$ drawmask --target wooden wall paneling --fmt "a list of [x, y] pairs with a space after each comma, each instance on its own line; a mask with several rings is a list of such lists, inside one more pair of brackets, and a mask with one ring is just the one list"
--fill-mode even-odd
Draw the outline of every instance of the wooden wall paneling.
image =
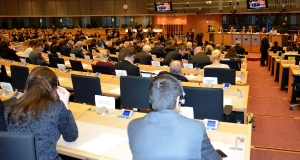
[[81, 15], [91, 15], [92, 13], [92, 1], [90, 0], [80, 0], [80, 5], [79, 3], [80, 7], [80, 11]]
[[102, 4], [104, 6], [102, 8], [104, 16], [105, 15], [110, 15], [115, 14], [115, 2], [114, 1], [110, 1], [104, 0]]
[[32, 16], [32, 4], [31, 0], [21, 0], [23, 1], [19, 1], [19, 3], [20, 15], [25, 16]]
[[[45, 15], [45, 9], [44, 0], [32, 0], [32, 14], [33, 16], [37, 16], [41, 15], [41, 16]], [[21, 8], [20, 11], [21, 13]]]
[[92, 7], [92, 15], [99, 15], [103, 14], [103, 1], [101, 0], [93, 0], [91, 1]]
[[57, 16], [64, 16], [69, 15], [69, 11], [68, 2], [67, 0], [59, 0], [59, 1], [57, 0], [56, 3], [57, 12]]
[[6, 0], [6, 10], [7, 16], [18, 16], [20, 15], [19, 10], [19, 1], [17, 0]]
[[0, 1], [0, 6], [2, 6], [0, 10], [0, 16], [5, 16], [6, 14], [6, 6], [5, 8], [6, 4], [5, 6], [6, 2], [7, 1]]
[[56, 4], [55, 0], [46, 0], [48, 1], [44, 1], [45, 15], [46, 16], [53, 16], [57, 15], [57, 11]]
[[[125, 9], [123, 9], [123, 5], [125, 4], [125, 0], [114, 0], [114, 14], [119, 15], [124, 15], [125, 13]], [[129, 10], [129, 5], [128, 8], [127, 10]]]
[[[128, 5], [128, 9], [124, 12], [127, 14], [137, 14], [138, 8], [137, 1], [142, 1], [140, 0], [126, 0], [126, 4]], [[148, 6], [146, 5], [145, 4], [145, 3], [142, 5], [140, 6]]]
[[68, 5], [69, 15], [80, 15], [81, 14], [80, 12], [80, 8], [79, 4], [80, 6], [79, 0], [68, 0]]
[[140, 14], [148, 14], [148, 7], [147, 3], [148, 5], [148, 0], [136, 0], [137, 2], [137, 13]]

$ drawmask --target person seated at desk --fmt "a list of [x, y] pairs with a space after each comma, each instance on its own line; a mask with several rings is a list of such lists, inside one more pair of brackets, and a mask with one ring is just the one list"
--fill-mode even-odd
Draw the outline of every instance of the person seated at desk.
[[29, 57], [29, 55], [35, 46], [37, 42], [36, 40], [30, 40], [26, 49], [23, 53], [23, 54], [25, 57]]
[[203, 68], [225, 68], [230, 69], [230, 67], [226, 64], [221, 64], [220, 62], [222, 58], [222, 55], [220, 51], [218, 50], [214, 50], [212, 53], [211, 57], [212, 61], [212, 64], [211, 65], [207, 65]]
[[114, 70], [114, 65], [110, 62], [109, 62], [108, 58], [109, 60], [109, 52], [110, 54], [109, 50], [105, 49], [104, 50], [100, 52], [100, 60], [95, 64], [98, 66], [109, 66], [112, 72], [114, 72], [115, 68]]
[[300, 54], [300, 42], [298, 42], [298, 47], [295, 49], [293, 50], [298, 51], [298, 54]]
[[211, 55], [213, 50], [215, 49], [210, 45], [208, 45], [205, 47], [205, 51], [204, 54], [209, 55]]
[[235, 47], [230, 47], [226, 55], [225, 54], [225, 58], [241, 58], [237, 55]]
[[224, 31], [222, 26], [220, 26], [218, 30], [218, 33], [224, 33]]
[[127, 128], [127, 130], [129, 141], [129, 145], [133, 156], [133, 160], [147, 160], [170, 159], [205, 159], [220, 160], [222, 159], [215, 150], [211, 144], [206, 132], [203, 122], [187, 118], [179, 114], [181, 104], [185, 94], [180, 82], [175, 78], [169, 75], [156, 76], [149, 86], [149, 100], [154, 111], [149, 113], [144, 117], [135, 119], [130, 122]]
[[151, 47], [149, 45], [146, 45], [143, 47], [143, 51], [139, 52], [136, 54], [136, 58], [140, 60], [139, 61], [140, 64], [151, 65], [152, 57], [150, 51], [151, 51]]
[[125, 41], [123, 45], [120, 45], [120, 49], [121, 48], [119, 52], [118, 58], [118, 62], [119, 61], [125, 60], [124, 59], [126, 55], [125, 51], [126, 49], [130, 44], [128, 41], [126, 43]]
[[8, 132], [12, 132], [32, 134], [35, 139], [36, 159], [61, 159], [56, 150], [56, 144], [61, 135], [66, 142], [74, 142], [78, 137], [78, 129], [71, 111], [70, 111], [68, 106], [70, 93], [65, 89], [57, 85], [58, 83], [58, 78], [53, 71], [46, 67], [36, 67], [30, 73], [26, 81], [24, 94], [20, 98], [13, 102], [7, 107], [5, 107], [4, 114], [6, 119]]
[[77, 57], [80, 58], [84, 58], [84, 55], [82, 50], [83, 44], [85, 42], [79, 41], [77, 41], [73, 48], [72, 48], [70, 53], [74, 54], [76, 58]]
[[277, 34], [277, 29], [276, 31], [274, 27], [273, 26], [269, 33], [271, 35]]
[[246, 28], [243, 24], [241, 31], [239, 32], [243, 33], [246, 33]]
[[249, 30], [247, 32], [248, 34], [252, 34], [256, 32], [255, 31], [252, 26], [249, 26]]
[[165, 45], [165, 50], [172, 51], [176, 50], [176, 47], [172, 45], [172, 42], [170, 41], [168, 41], [165, 43], [166, 47]]
[[274, 45], [271, 47], [270, 51], [274, 51], [272, 52], [275, 53], [278, 51], [282, 51], [283, 49], [283, 47], [279, 46], [278, 47], [278, 42], [276, 41], [274, 41]]
[[264, 27], [262, 27], [262, 29], [260, 33], [267, 33], [266, 28]]
[[234, 47], [238, 55], [241, 54], [243, 55], [247, 53], [246, 52], [244, 48], [243, 47], [242, 45], [241, 47], [241, 41], [236, 41], [236, 45]]
[[164, 59], [161, 63], [161, 65], [168, 65], [172, 62], [170, 61], [177, 60], [181, 60], [182, 58], [185, 54], [186, 50], [186, 46], [183, 44], [179, 44], [176, 50], [168, 53]]
[[60, 54], [67, 55], [71, 52], [72, 47], [73, 49], [74, 42], [71, 40], [70, 40], [66, 43], [64, 43], [64, 44], [61, 48], [60, 52], [62, 53]]
[[42, 52], [44, 49], [44, 45], [45, 47], [44, 43], [40, 42], [39, 42], [35, 45], [35, 49], [33, 49], [33, 50], [29, 55], [30, 62], [33, 64], [40, 65], [46, 65], [46, 61], [42, 56]]
[[131, 46], [130, 46], [125, 49], [125, 56], [124, 60], [120, 61], [119, 62], [115, 64], [115, 69], [118, 70], [126, 70], [128, 76], [140, 76], [140, 68], [133, 64], [134, 61], [136, 56], [136, 50]]
[[170, 66], [170, 72], [165, 71], [161, 71], [157, 76], [162, 76], [160, 75], [168, 74], [176, 78], [180, 81], [187, 82], [189, 82], [187, 78], [186, 78], [182, 72], [183, 65], [182, 61], [176, 60], [175, 60], [171, 62], [169, 66]]
[[151, 51], [151, 53], [157, 55], [162, 55], [160, 56], [164, 57], [168, 54], [167, 53], [161, 43], [162, 42], [157, 41], [153, 43], [155, 44]]
[[201, 47], [196, 47], [194, 50], [194, 55], [195, 56], [191, 57], [192, 58], [188, 60], [188, 63], [192, 63], [195, 67], [199, 65], [197, 64], [207, 64], [211, 62], [210, 59], [210, 57], [208, 55], [204, 54]]
[[231, 27], [229, 31], [231, 33], [237, 32], [235, 31], [237, 30], [233, 28], [235, 27]]
[[285, 55], [298, 55], [298, 53], [293, 52], [294, 50], [295, 49], [291, 46], [287, 46], [286, 51], [284, 54]]

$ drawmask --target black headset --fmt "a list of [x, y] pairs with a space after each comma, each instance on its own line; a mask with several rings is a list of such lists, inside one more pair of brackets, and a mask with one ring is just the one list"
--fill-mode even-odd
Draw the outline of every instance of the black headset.
[[179, 103], [183, 105], [185, 104], [185, 98], [184, 100], [185, 93], [180, 81], [178, 79], [171, 75], [165, 74], [163, 75], [170, 77], [176, 81], [179, 85], [181, 89], [182, 93], [180, 97]]

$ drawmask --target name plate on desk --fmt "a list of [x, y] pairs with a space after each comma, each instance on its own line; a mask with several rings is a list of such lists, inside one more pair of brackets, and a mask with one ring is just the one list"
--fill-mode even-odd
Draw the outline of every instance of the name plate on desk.
[[193, 69], [193, 64], [189, 63], [183, 63], [184, 68], [187, 69]]
[[76, 55], [71, 53], [70, 56], [73, 60], [74, 59], [77, 57], [74, 56]]
[[159, 67], [160, 66], [160, 62], [156, 61], [151, 61], [152, 66], [155, 67]]
[[203, 84], [204, 84], [209, 87], [210, 87], [215, 84], [215, 85], [218, 84], [218, 78], [216, 77], [203, 77]]
[[127, 71], [125, 70], [115, 70], [116, 76], [127, 76]]
[[13, 88], [11, 84], [10, 83], [2, 82], [1, 83], [1, 87], [3, 90], [12, 91], [13, 91]]
[[99, 95], [95, 95], [95, 101], [96, 107], [105, 107], [109, 109], [115, 109], [115, 98], [113, 97], [103, 96]]
[[193, 119], [194, 119], [194, 114], [193, 107], [189, 107], [185, 106], [184, 107], [180, 107], [180, 109], [179, 114], [180, 114], [188, 118]]
[[84, 55], [85, 60], [90, 60], [90, 56], [88, 55]]
[[66, 69], [66, 66], [63, 64], [57, 64], [58, 67], [60, 71], [62, 71]]

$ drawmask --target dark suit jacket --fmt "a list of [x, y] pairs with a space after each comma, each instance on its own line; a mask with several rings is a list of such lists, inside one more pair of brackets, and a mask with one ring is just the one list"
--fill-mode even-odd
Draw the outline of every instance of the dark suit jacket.
[[206, 133], [205, 128], [203, 123], [195, 120], [189, 119], [177, 113], [173, 110], [169, 109], [165, 109], [160, 111], [148, 113], [145, 117], [135, 119], [130, 122], [128, 126], [127, 131], [129, 139], [129, 143], [131, 151], [133, 156], [133, 160], [156, 160], [160, 159], [179, 160], [195, 159], [210, 160], [222, 160], [211, 144], [209, 139]]
[[36, 49], [34, 49], [29, 55], [30, 62], [33, 64], [40, 65], [45, 65], [45, 59], [42, 57], [40, 52]]
[[159, 72], [160, 73], [156, 76], [160, 76], [166, 74], [170, 75], [176, 78], [180, 81], [187, 82], [189, 82], [187, 78], [183, 76], [177, 74], [166, 72], [168, 71], [163, 71]]
[[140, 71], [139, 67], [138, 67], [126, 60], [122, 60], [124, 61], [121, 61], [115, 64], [115, 69], [118, 70], [126, 70], [128, 76], [140, 76]]
[[260, 51], [263, 52], [267, 52], [267, 51], [270, 47], [269, 41], [268, 38], [264, 37], [261, 41]]
[[79, 47], [75, 47], [71, 49], [71, 53], [76, 55], [75, 56], [75, 57], [82, 58], [84, 58], [84, 54], [82, 53], [82, 49]]
[[234, 46], [236, 50], [237, 54], [245, 54], [245, 49], [243, 47], [239, 46]]
[[71, 48], [67, 45], [63, 45], [61, 48], [61, 52], [60, 50], [61, 54], [65, 55], [70, 53], [71, 52]]
[[136, 54], [136, 58], [140, 60], [139, 61], [140, 64], [151, 65], [152, 57], [151, 55], [143, 51], [141, 52], [140, 52]]
[[277, 46], [272, 46], [270, 50], [271, 52], [272, 50], [275, 54], [277, 51], [282, 51], [283, 49], [283, 47]]
[[182, 55], [175, 51], [171, 51], [173, 52], [168, 53], [164, 59], [161, 63], [161, 65], [169, 65], [172, 60], [181, 60], [182, 56]]
[[159, 57], [163, 57], [164, 58], [167, 54], [167, 53], [163, 47], [154, 46], [151, 50], [151, 54], [156, 54], [158, 58]]
[[193, 64], [194, 67], [198, 66], [198, 64], [203, 64], [203, 63], [207, 64], [205, 63], [210, 63], [210, 59], [209, 56], [205, 55], [207, 54], [201, 53], [197, 53], [196, 55], [191, 58], [188, 62]]

